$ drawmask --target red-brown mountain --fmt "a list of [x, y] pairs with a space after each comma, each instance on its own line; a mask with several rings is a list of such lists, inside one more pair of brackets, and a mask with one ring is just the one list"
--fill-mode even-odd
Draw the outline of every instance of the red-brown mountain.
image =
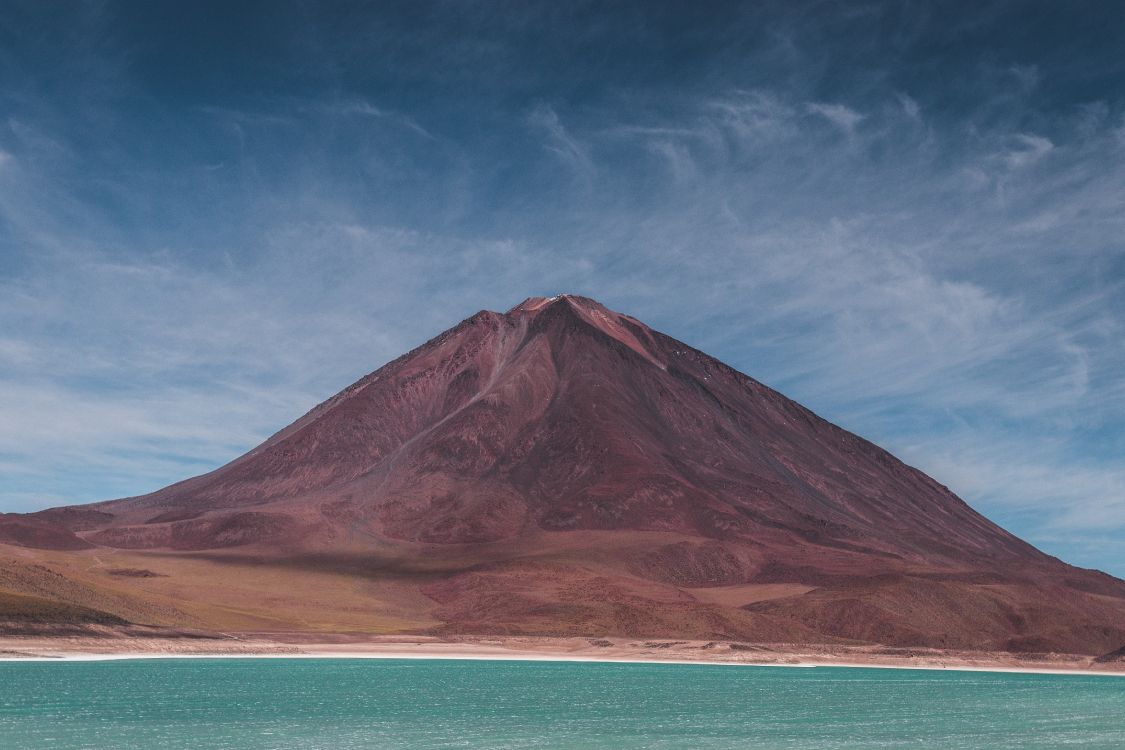
[[[855, 641], [942, 647], [1106, 653], [1125, 644], [1125, 581], [1072, 567], [1044, 554], [985, 519], [943, 486], [878, 447], [820, 418], [777, 392], [687, 345], [584, 297], [530, 298], [506, 313], [482, 312], [355, 383], [248, 453], [215, 471], [140, 497], [0, 518], [0, 543], [53, 551], [53, 559], [114, 554], [143, 570], [161, 567], [167, 572], [123, 577], [140, 598], [167, 595], [184, 565], [228, 566], [232, 581], [247, 566], [288, 572], [267, 593], [295, 598], [305, 574], [347, 579], [367, 593], [377, 621], [380, 601], [403, 628], [447, 632], [719, 637], [785, 642]], [[187, 624], [231, 624], [206, 607], [209, 593], [179, 589]], [[359, 606], [350, 595], [338, 608]]]

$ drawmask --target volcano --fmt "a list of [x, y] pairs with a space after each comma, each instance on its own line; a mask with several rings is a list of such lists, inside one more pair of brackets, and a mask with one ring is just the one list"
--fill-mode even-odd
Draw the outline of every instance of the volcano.
[[688, 345], [583, 296], [530, 298], [503, 314], [484, 310], [355, 383], [222, 468], [144, 496], [0, 518], [0, 553], [12, 561], [0, 577], [0, 591], [134, 622], [239, 630], [274, 629], [385, 633], [500, 634], [715, 638], [794, 643], [874, 643], [896, 646], [1104, 654], [1125, 644], [1125, 582], [1048, 556], [984, 518], [944, 486], [881, 449]]

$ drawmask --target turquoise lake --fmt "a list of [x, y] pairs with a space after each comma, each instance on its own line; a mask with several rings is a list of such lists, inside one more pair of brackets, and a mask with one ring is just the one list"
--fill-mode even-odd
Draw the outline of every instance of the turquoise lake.
[[1112, 677], [835, 668], [820, 669], [548, 662], [342, 659], [182, 659], [49, 663], [0, 662], [0, 749], [190, 749], [513, 748], [970, 748], [1125, 748], [1125, 679]]

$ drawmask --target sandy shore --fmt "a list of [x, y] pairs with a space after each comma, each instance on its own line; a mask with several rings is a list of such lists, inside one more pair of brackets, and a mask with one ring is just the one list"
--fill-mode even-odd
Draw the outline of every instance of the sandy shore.
[[862, 667], [1125, 676], [1125, 663], [1098, 663], [1090, 657], [1061, 654], [1017, 654], [867, 647], [814, 646], [787, 644], [750, 644], [720, 641], [517, 637], [470, 637], [443, 639], [420, 636], [377, 637], [348, 634], [256, 633], [204, 638], [127, 637], [95, 634], [75, 636], [0, 636], [0, 661], [49, 660], [98, 660], [136, 658], [260, 657], [271, 658], [370, 658], [570, 661], [751, 666], [823, 667]]

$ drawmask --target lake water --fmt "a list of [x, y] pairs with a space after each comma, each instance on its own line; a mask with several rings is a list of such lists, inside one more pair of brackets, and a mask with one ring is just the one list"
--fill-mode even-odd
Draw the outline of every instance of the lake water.
[[182, 659], [49, 663], [0, 662], [0, 749], [182, 749], [380, 748], [760, 748], [1125, 748], [1125, 678], [845, 668], [827, 669], [498, 661], [315, 659]]

